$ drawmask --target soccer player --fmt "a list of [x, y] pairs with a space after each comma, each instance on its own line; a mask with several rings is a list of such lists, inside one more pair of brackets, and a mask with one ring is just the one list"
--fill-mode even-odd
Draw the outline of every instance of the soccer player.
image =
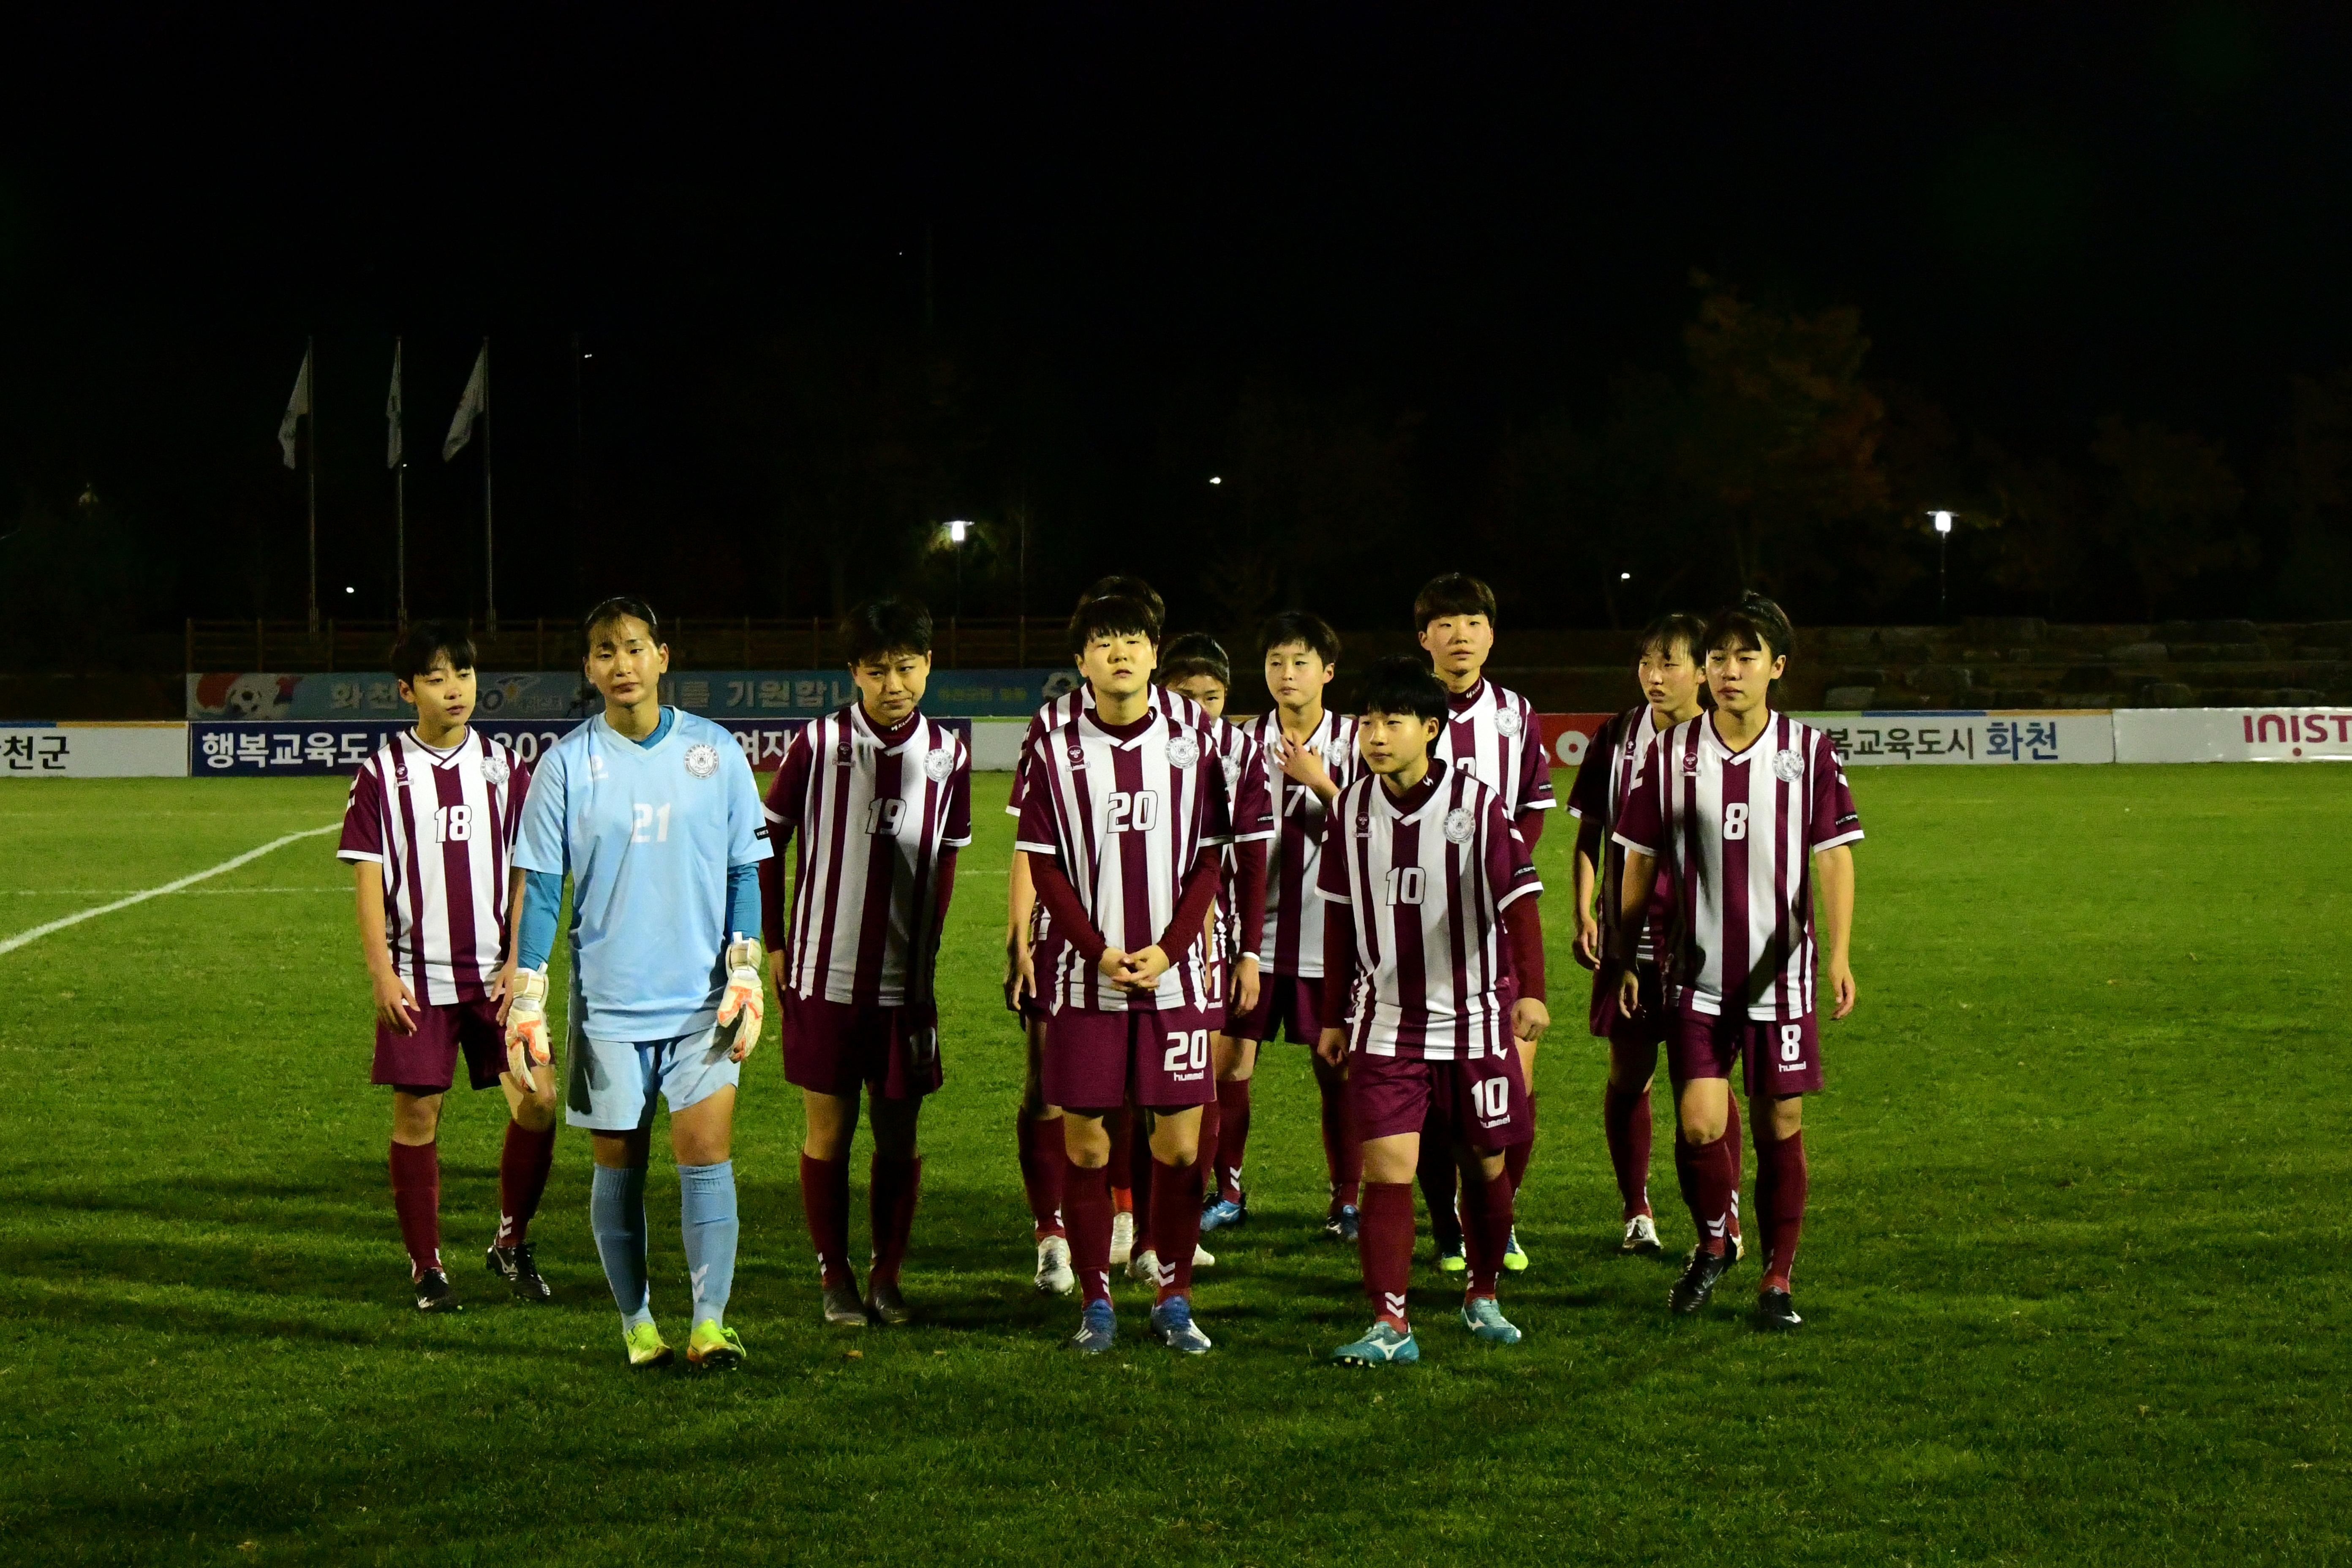
[[[1700, 1238], [1669, 1299], [1675, 1314], [1698, 1312], [1733, 1258], [1726, 1236], [1736, 1171], [1725, 1136], [1732, 1066], [1742, 1065], [1757, 1153], [1756, 1206], [1766, 1251], [1757, 1310], [1760, 1326], [1782, 1330], [1798, 1327], [1790, 1285], [1809, 1183], [1801, 1131], [1801, 1097], [1822, 1084], [1816, 1014], [1816, 957], [1840, 1020], [1856, 1003], [1849, 945], [1855, 888], [1851, 844], [1864, 837], [1846, 777], [1826, 733], [1772, 710], [1769, 687], [1783, 674], [1795, 640], [1784, 613], [1771, 600], [1752, 593], [1709, 621], [1702, 640], [1714, 710], [1678, 724], [1654, 742], [1618, 817], [1613, 837], [1626, 849], [1617, 933], [1620, 1009], [1632, 1014], [1642, 1005], [1638, 942], [1658, 875], [1673, 879], [1677, 938], [1661, 967], [1673, 1010], [1666, 1044], [1678, 1114], [1677, 1173]], [[1816, 898], [1828, 951], [1817, 952]]]
[[[931, 668], [932, 617], [918, 600], [892, 597], [860, 604], [845, 620], [842, 638], [859, 700], [805, 726], [794, 736], [766, 799], [775, 856], [759, 866], [770, 967], [781, 1003], [780, 1037], [787, 1079], [803, 1089], [807, 1131], [799, 1166], [803, 1206], [818, 1258], [825, 1321], [840, 1325], [905, 1324], [913, 1315], [898, 1287], [922, 1171], [917, 1131], [923, 1099], [943, 1082], [933, 984], [939, 939], [951, 895], [958, 851], [971, 842], [969, 749], [959, 735], [919, 710]], [[863, 1084], [868, 1091], [874, 1143], [868, 1173], [872, 1256], [866, 1293], [861, 1300], [847, 1254], [848, 1164]], [[782, 856], [796, 831], [802, 846], [786, 933]]]
[[756, 782], [738, 742], [715, 722], [661, 704], [658, 683], [670, 660], [653, 610], [640, 599], [621, 597], [603, 602], [586, 616], [584, 674], [603, 697], [604, 708], [544, 753], [526, 800], [516, 862], [527, 872], [519, 943], [520, 965], [506, 1025], [511, 1056], [546, 1061], [546, 972], [566, 872], [572, 878], [566, 1120], [593, 1132], [592, 1231], [618, 1310], [630, 1365], [666, 1365], [672, 1358], [650, 1308], [643, 1194], [656, 1100], [667, 1100], [693, 1303], [687, 1360], [699, 1369], [731, 1369], [746, 1357], [740, 1335], [725, 1322], [740, 1236], [730, 1137], [740, 1064], [758, 1043], [764, 1010], [758, 863], [772, 854]]
[[[1574, 868], [1577, 961], [1595, 971], [1589, 1020], [1590, 1032], [1610, 1042], [1609, 1070], [1603, 1099], [1604, 1136], [1621, 1194], [1622, 1252], [1654, 1255], [1661, 1249], [1647, 1189], [1652, 1143], [1650, 1089], [1668, 1016], [1659, 979], [1656, 951], [1672, 919], [1672, 881], [1661, 879], [1635, 942], [1641, 1005], [1629, 1014], [1618, 1006], [1617, 926], [1624, 850], [1610, 837], [1651, 745], [1658, 736], [1701, 713], [1704, 681], [1699, 661], [1705, 626], [1696, 615], [1670, 614], [1659, 617], [1642, 632], [1635, 676], [1646, 700], [1612, 718], [1591, 737], [1567, 803], [1579, 824]], [[1599, 920], [1591, 913], [1598, 882]]]
[[1239, 1068], [1241, 1043], [1229, 1033], [1236, 1020], [1256, 1011], [1261, 987], [1260, 943], [1263, 936], [1269, 840], [1274, 833], [1271, 785], [1265, 756], [1255, 737], [1222, 717], [1231, 685], [1231, 664], [1223, 646], [1205, 633], [1189, 633], [1168, 643], [1160, 680], [1170, 691], [1191, 698], [1208, 716], [1203, 734], [1223, 769], [1235, 840], [1224, 854], [1222, 885], [1212, 930], [1210, 952], [1217, 975], [1212, 985], [1228, 1003], [1211, 1047], [1217, 1077], [1216, 1099], [1203, 1110], [1199, 1158], [1212, 1183], [1201, 1226], [1203, 1233], [1245, 1221], [1246, 1210], [1241, 1178], [1249, 1122], [1249, 1076]]
[[[1505, 811], [1532, 855], [1543, 829], [1544, 815], [1556, 805], [1536, 710], [1526, 699], [1484, 679], [1495, 636], [1496, 602], [1490, 586], [1475, 577], [1455, 573], [1431, 579], [1415, 598], [1414, 616], [1419, 639], [1450, 699], [1448, 719], [1433, 754], [1461, 766], [1501, 795]], [[1454, 1164], [1434, 1147], [1425, 1150], [1422, 1185], [1443, 1270], [1459, 1273], [1465, 1267], [1462, 1227], [1455, 1213]], [[1529, 1100], [1529, 1127], [1535, 1125], [1537, 1041], [1523, 1038], [1517, 1046]], [[1523, 1179], [1533, 1143], [1532, 1134], [1509, 1147], [1507, 1172], [1515, 1188]], [[1514, 1232], [1507, 1247], [1505, 1265], [1515, 1272], [1528, 1268], [1528, 1257]]]
[[1111, 1153], [1104, 1118], [1130, 1099], [1149, 1111], [1153, 1168], [1149, 1230], [1159, 1250], [1159, 1299], [1151, 1313], [1152, 1332], [1171, 1348], [1199, 1354], [1212, 1346], [1191, 1315], [1191, 1280], [1203, 1197], [1197, 1155], [1201, 1107], [1215, 1098], [1209, 1040], [1220, 1025], [1220, 999], [1210, 988], [1203, 930], [1221, 883], [1222, 848], [1231, 838], [1222, 769], [1196, 729], [1171, 720], [1152, 692], [1157, 624], [1145, 604], [1126, 597], [1083, 603], [1072, 618], [1068, 641], [1092, 697], [1039, 738], [1024, 760], [1027, 785], [1016, 839], [1051, 925], [1035, 966], [1050, 1007], [1042, 1064], [1044, 1098], [1064, 1109], [1066, 1214], [1086, 1311], [1073, 1344], [1090, 1354], [1109, 1349], [1116, 1334], [1108, 1281], [1112, 1218], [1106, 1168]]
[[415, 725], [390, 738], [353, 778], [337, 855], [355, 868], [357, 918], [377, 1016], [373, 1080], [394, 1089], [389, 1179], [420, 1311], [459, 1310], [439, 1254], [437, 1129], [444, 1098], [462, 1051], [473, 1089], [504, 1086], [510, 1115], [499, 1166], [500, 1222], [486, 1260], [521, 1300], [544, 1302], [551, 1293], [535, 1267], [528, 1228], [543, 1194], [551, 1163], [556, 1113], [553, 1074], [544, 1066], [521, 1077], [509, 1071], [498, 1013], [513, 978], [509, 918], [520, 893], [520, 873], [509, 868], [530, 770], [502, 744], [468, 730], [477, 689], [474, 645], [459, 628], [418, 621], [400, 637], [390, 657], [400, 699], [416, 708]]
[[1218, 1162], [1238, 1179], [1249, 1127], [1251, 1087], [1259, 1043], [1281, 1032], [1289, 1042], [1308, 1047], [1317, 1082], [1328, 1185], [1325, 1234], [1348, 1243], [1356, 1241], [1363, 1154], [1353, 1124], [1344, 1063], [1329, 1063], [1313, 1050], [1323, 1030], [1324, 911], [1314, 891], [1328, 806], [1360, 773], [1356, 721], [1327, 710], [1323, 694], [1338, 670], [1341, 639], [1320, 616], [1291, 610], [1269, 617], [1257, 638], [1274, 710], [1244, 726], [1278, 771], [1277, 837], [1269, 858], [1265, 893], [1267, 973], [1260, 983], [1256, 1006], [1233, 1022], [1233, 1055], [1220, 1065], [1219, 1098], [1223, 1110]]
[[[1538, 875], [1496, 791], [1431, 752], [1448, 718], [1446, 690], [1411, 658], [1376, 664], [1362, 695], [1359, 745], [1370, 776], [1352, 783], [1329, 807], [1317, 890], [1328, 901], [1322, 1031], [1317, 1049], [1328, 1063], [1344, 1060], [1364, 1142], [1365, 1178], [1358, 1248], [1375, 1321], [1363, 1336], [1332, 1354], [1349, 1364], [1387, 1364], [1419, 1359], [1406, 1309], [1413, 1237], [1412, 1185], [1424, 1138], [1440, 1140], [1461, 1171], [1470, 1247], [1462, 1321], [1483, 1343], [1517, 1344], [1521, 1332], [1502, 1315], [1495, 1295], [1514, 1210], [1504, 1152], [1530, 1135], [1517, 1042], [1538, 1038], [1547, 1026]], [[1506, 983], [1505, 945], [1515, 956]]]

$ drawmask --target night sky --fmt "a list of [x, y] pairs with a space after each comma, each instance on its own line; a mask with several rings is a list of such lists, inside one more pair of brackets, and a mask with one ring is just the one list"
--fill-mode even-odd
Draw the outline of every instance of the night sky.
[[[971, 515], [1002, 548], [966, 592], [971, 613], [1012, 610], [1011, 518], [1031, 518], [1030, 607], [1049, 612], [1095, 572], [1139, 565], [1187, 605], [1201, 543], [1287, 515], [1203, 487], [1246, 458], [1244, 403], [1289, 410], [1369, 492], [1303, 505], [1300, 526], [1363, 507], [1369, 561], [1315, 589], [1295, 567], [1278, 591], [1356, 626], [1398, 621], [1418, 579], [1445, 563], [1508, 575], [1537, 527], [1496, 500], [1498, 455], [1538, 425], [1599, 425], [1627, 379], [1677, 374], [1697, 268], [1776, 310], [1859, 309], [1874, 386], [1931, 403], [1956, 426], [2024, 459], [2081, 465], [2102, 416], [2156, 421], [2218, 445], [2253, 496], [2300, 377], [2351, 366], [2352, 23], [2340, 7], [2037, 5], [1731, 8], [1003, 7], [670, 8], [236, 8], [237, 17], [72, 6], [11, 22], [0, 181], [0, 589], [20, 615], [301, 615], [302, 482], [279, 466], [274, 433], [308, 333], [319, 338], [322, 596], [331, 614], [389, 615], [391, 504], [381, 414], [394, 333], [406, 336], [412, 602], [422, 611], [478, 611], [479, 468], [436, 451], [479, 337], [491, 336], [502, 609], [552, 616], [625, 584], [697, 614], [808, 614], [909, 574], [931, 522]], [[2285, 546], [2270, 537], [2207, 588], [2231, 613], [2265, 613]], [[1597, 589], [1506, 595], [1523, 620], [1593, 623]], [[1969, 580], [1970, 608], [2068, 610], [2065, 590]]]

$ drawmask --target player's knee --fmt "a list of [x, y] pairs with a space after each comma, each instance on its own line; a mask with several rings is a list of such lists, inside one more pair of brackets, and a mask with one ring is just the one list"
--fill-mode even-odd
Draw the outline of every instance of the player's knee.
[[1769, 1100], [1762, 1114], [1758, 1114], [1757, 1108], [1751, 1107], [1751, 1120], [1769, 1127], [1771, 1136], [1776, 1142], [1798, 1135], [1802, 1126], [1802, 1099], [1797, 1095]]

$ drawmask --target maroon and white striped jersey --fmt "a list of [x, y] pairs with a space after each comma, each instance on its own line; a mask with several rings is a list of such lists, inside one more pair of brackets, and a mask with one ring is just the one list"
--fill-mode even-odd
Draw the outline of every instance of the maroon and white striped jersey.
[[[1185, 879], [1204, 848], [1215, 849], [1232, 841], [1221, 766], [1199, 730], [1179, 723], [1156, 706], [1123, 737], [1103, 727], [1091, 708], [1074, 710], [1038, 737], [1024, 762], [1031, 783], [1015, 835], [1018, 850], [1057, 857], [1094, 929], [1112, 947], [1132, 952], [1158, 942], [1174, 918]], [[1192, 942], [1181, 961], [1170, 966], [1148, 1003], [1109, 984], [1074, 943], [1055, 932], [1036, 950], [1037, 986], [1055, 1006], [1118, 1013], [1135, 1007], [1208, 1007], [1219, 994], [1210, 986], [1206, 941]]]
[[1221, 893], [1215, 908], [1211, 952], [1218, 966], [1213, 980], [1213, 989], [1223, 994], [1226, 967], [1241, 957], [1240, 923], [1234, 914], [1238, 865], [1234, 847], [1244, 843], [1269, 841], [1276, 836], [1269, 760], [1250, 731], [1222, 717], [1205, 717], [1202, 737], [1223, 772], [1233, 839], [1223, 853]]
[[1331, 805], [1317, 887], [1323, 899], [1349, 905], [1361, 971], [1353, 999], [1351, 1048], [1373, 1055], [1475, 1061], [1509, 1048], [1509, 1013], [1500, 991], [1507, 970], [1501, 910], [1542, 888], [1525, 844], [1507, 816], [1502, 796], [1457, 766], [1433, 763], [1428, 775], [1400, 799], [1374, 774], [1354, 781]]
[[1449, 718], [1432, 749], [1432, 759], [1456, 763], [1501, 795], [1506, 815], [1515, 821], [1528, 812], [1552, 809], [1556, 804], [1538, 715], [1528, 700], [1483, 678], [1469, 692], [1451, 699]]
[[[1041, 735], [1064, 724], [1079, 712], [1091, 712], [1096, 704], [1090, 683], [1081, 682], [1076, 688], [1049, 700], [1034, 714], [1024, 738], [1005, 811], [1016, 819], [1021, 816], [1029, 787], [1028, 761]], [[1207, 729], [1211, 717], [1192, 698], [1155, 683], [1150, 689], [1154, 710], [1184, 728]]]
[[[1261, 943], [1265, 973], [1307, 979], [1319, 979], [1324, 973], [1322, 900], [1314, 893], [1325, 829], [1326, 806], [1313, 790], [1289, 777], [1273, 757], [1273, 744], [1283, 738], [1278, 710], [1254, 719], [1246, 728], [1265, 751], [1279, 829], [1269, 854], [1266, 893], [1267, 933]], [[1343, 793], [1363, 772], [1357, 748], [1357, 720], [1327, 710], [1303, 746], [1318, 753], [1332, 782]]]
[[803, 726], [793, 739], [766, 798], [766, 816], [774, 829], [778, 872], [787, 841], [797, 832], [801, 849], [783, 943], [785, 984], [799, 997], [890, 1007], [929, 1002], [935, 953], [940, 854], [971, 843], [971, 756], [961, 735], [918, 711], [888, 732], [877, 730], [857, 702]]
[[1677, 913], [1671, 949], [1661, 967], [1672, 1000], [1706, 1016], [1740, 1008], [1750, 1020], [1789, 1021], [1815, 1010], [1816, 952], [1811, 867], [1814, 853], [1864, 837], [1845, 773], [1826, 732], [1781, 714], [1770, 714], [1762, 734], [1736, 754], [1720, 740], [1712, 714], [1702, 713], [1652, 743], [1614, 829], [1616, 843], [1658, 859], [1660, 876], [1673, 876]]
[[[1612, 837], [1648, 749], [1657, 737], [1654, 711], [1646, 701], [1611, 718], [1592, 737], [1570, 793], [1568, 809], [1577, 819], [1594, 818], [1600, 834], [1601, 859], [1598, 868], [1598, 922], [1603, 937], [1602, 952], [1613, 952], [1621, 915], [1624, 847]], [[1673, 880], [1663, 874], [1657, 879], [1645, 922], [1637, 935], [1637, 962], [1654, 963], [1658, 941], [1671, 921]]]
[[529, 780], [529, 768], [502, 743], [471, 730], [456, 747], [437, 752], [404, 730], [393, 734], [352, 779], [337, 857], [346, 862], [373, 862], [382, 866], [387, 939], [394, 969], [423, 1006], [443, 1005], [484, 998], [507, 953], [509, 872]]

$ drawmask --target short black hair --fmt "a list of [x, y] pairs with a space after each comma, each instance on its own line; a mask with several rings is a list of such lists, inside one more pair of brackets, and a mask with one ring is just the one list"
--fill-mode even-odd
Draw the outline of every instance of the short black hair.
[[661, 642], [661, 630], [657, 616], [650, 605], [641, 597], [624, 595], [608, 597], [591, 609], [583, 621], [583, 641], [588, 649], [593, 650], [596, 633], [600, 627], [624, 617], [637, 618], [646, 625], [656, 646]]
[[927, 607], [920, 600], [907, 595], [891, 595], [866, 601], [853, 607], [841, 620], [838, 630], [846, 663], [851, 666], [881, 660], [890, 654], [908, 653], [929, 657], [933, 647], [933, 620]]
[[1150, 617], [1149, 636], [1156, 646], [1161, 639], [1167, 616], [1163, 597], [1145, 580], [1130, 574], [1111, 574], [1098, 579], [1081, 594], [1078, 602], [1079, 607], [1097, 599], [1114, 598], [1132, 600], [1143, 606]]
[[1119, 595], [1082, 600], [1073, 614], [1068, 627], [1069, 650], [1074, 661], [1082, 659], [1089, 644], [1097, 638], [1132, 635], [1144, 637], [1157, 645], [1159, 623], [1146, 602]]
[[1678, 643], [1695, 664], [1703, 662], [1706, 640], [1706, 623], [1696, 615], [1685, 612], [1670, 612], [1657, 616], [1642, 630], [1636, 647], [1637, 660], [1654, 650], [1669, 654]]
[[1328, 666], [1337, 665], [1342, 647], [1340, 637], [1322, 617], [1306, 610], [1281, 611], [1268, 617], [1259, 627], [1258, 641], [1261, 660], [1275, 648], [1297, 642], [1318, 655]]
[[1494, 592], [1484, 581], [1462, 573], [1448, 573], [1430, 580], [1419, 592], [1414, 604], [1415, 631], [1424, 630], [1432, 620], [1456, 616], [1483, 615], [1492, 623], [1497, 618]]
[[1206, 675], [1229, 690], [1233, 685], [1230, 659], [1221, 644], [1208, 633], [1195, 632], [1180, 635], [1167, 645], [1160, 662], [1157, 679], [1165, 686]]
[[1793, 629], [1784, 611], [1775, 601], [1760, 594], [1748, 592], [1735, 604], [1718, 610], [1704, 628], [1700, 655], [1721, 649], [1738, 651], [1753, 647], [1775, 657], [1791, 657], [1796, 649]]
[[1396, 656], [1380, 659], [1371, 668], [1358, 701], [1359, 711], [1363, 714], [1379, 713], [1393, 716], [1408, 713], [1444, 723], [1450, 714], [1447, 690], [1423, 661], [1409, 656]]
[[409, 624], [393, 645], [388, 664], [398, 680], [412, 685], [445, 656], [455, 672], [476, 668], [477, 651], [469, 634], [458, 624], [422, 619]]

